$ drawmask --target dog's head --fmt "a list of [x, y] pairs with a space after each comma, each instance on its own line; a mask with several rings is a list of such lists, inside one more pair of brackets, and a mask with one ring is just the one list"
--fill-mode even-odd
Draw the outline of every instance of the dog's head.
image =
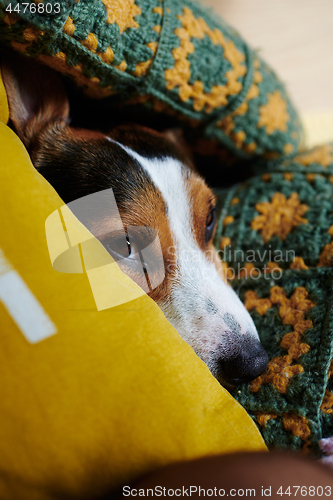
[[255, 378], [266, 368], [268, 357], [260, 343], [253, 321], [236, 294], [226, 283], [220, 260], [213, 246], [213, 239], [216, 227], [215, 197], [204, 181], [195, 171], [183, 148], [179, 148], [173, 134], [163, 134], [138, 126], [123, 126], [104, 132], [69, 127], [69, 107], [66, 94], [57, 75], [42, 67], [26, 68], [24, 62], [14, 68], [6, 59], [3, 65], [3, 77], [8, 96], [11, 120], [14, 128], [26, 146], [37, 169], [53, 186], [66, 203], [112, 187], [124, 229], [132, 228], [125, 241], [117, 236], [117, 231], [109, 232], [110, 222], [115, 213], [86, 214], [84, 223], [92, 233], [96, 235], [126, 273], [142, 287], [142, 260], [138, 251], [143, 239], [149, 240], [151, 231], [157, 231], [162, 252], [165, 277], [156, 287], [150, 286], [150, 296], [155, 300], [171, 323], [207, 365], [215, 377], [222, 382], [237, 383]]

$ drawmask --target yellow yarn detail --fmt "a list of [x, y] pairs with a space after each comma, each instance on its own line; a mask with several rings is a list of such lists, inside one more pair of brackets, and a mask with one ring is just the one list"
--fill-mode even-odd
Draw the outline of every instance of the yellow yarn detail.
[[163, 8], [161, 7], [156, 7], [151, 10], [153, 11], [151, 12], [156, 13], [162, 16], [163, 14]]
[[255, 71], [254, 74], [253, 82], [248, 91], [244, 101], [240, 105], [239, 107], [228, 116], [217, 123], [217, 126], [223, 130], [226, 135], [231, 137], [237, 147], [248, 153], [252, 153], [256, 150], [257, 144], [253, 141], [247, 144], [244, 144], [244, 140], [239, 140], [239, 136], [237, 134], [233, 134], [232, 132], [235, 126], [233, 119], [234, 116], [241, 116], [245, 115], [248, 110], [248, 101], [255, 98], [259, 96], [259, 88], [257, 84], [262, 80], [262, 76], [259, 71]]
[[265, 243], [269, 241], [272, 236], [278, 235], [283, 241], [293, 228], [301, 224], [306, 224], [308, 220], [301, 217], [310, 208], [306, 205], [301, 203], [297, 193], [292, 193], [288, 200], [283, 193], [275, 193], [272, 198], [272, 202], [264, 202], [256, 204], [255, 208], [261, 214], [254, 218], [251, 224], [251, 228], [258, 231], [261, 231], [261, 235]]
[[106, 8], [107, 12], [107, 23], [112, 24], [116, 23], [119, 27], [121, 33], [128, 28], [138, 28], [139, 26], [138, 22], [133, 18], [138, 15], [142, 12], [140, 7], [135, 4], [134, 0], [102, 0], [102, 1]]
[[225, 247], [230, 245], [231, 243], [231, 239], [228, 237], [222, 237], [220, 243], [220, 249], [224, 249]]
[[104, 53], [100, 52], [96, 54], [102, 59], [102, 61], [110, 65], [114, 58], [114, 53], [111, 47], [107, 47], [106, 51]]
[[284, 148], [284, 153], [289, 154], [294, 150], [294, 146], [290, 143], [286, 143], [288, 144], [285, 144], [283, 150]]
[[124, 72], [126, 70], [127, 66], [127, 64], [125, 60], [124, 60], [117, 66], [113, 66], [120, 71]]
[[71, 17], [68, 17], [65, 24], [63, 28], [63, 32], [69, 35], [70, 36], [72, 36], [75, 30], [75, 26]]
[[266, 105], [262, 105], [259, 109], [260, 118], [258, 124], [259, 127], [266, 127], [267, 134], [271, 134], [275, 131], [280, 130], [278, 131], [285, 132], [287, 129], [287, 123], [290, 117], [287, 111], [287, 102], [283, 99], [279, 90], [275, 90], [272, 94], [268, 94], [268, 101]]
[[96, 53], [96, 50], [98, 45], [98, 41], [97, 37], [93, 33], [89, 33], [86, 39], [86, 40], [81, 41], [82, 46], [83, 45], [89, 50], [93, 53]]
[[234, 217], [229, 215], [230, 216], [226, 216], [223, 222], [224, 225], [227, 225], [233, 222], [234, 222]]
[[324, 167], [328, 167], [333, 161], [333, 146], [328, 144], [320, 146], [314, 148], [314, 149], [307, 153], [296, 156], [294, 160], [305, 166], [307, 166], [313, 163], [317, 163]]
[[[182, 24], [182, 28], [176, 28], [174, 32], [180, 39], [180, 47], [173, 49], [172, 53], [175, 60], [174, 67], [165, 71], [166, 85], [168, 91], [179, 86], [179, 95], [181, 100], [185, 102], [191, 97], [193, 100], [193, 108], [197, 111], [204, 109], [206, 113], [210, 113], [214, 109], [227, 104], [228, 103], [227, 96], [239, 93], [242, 87], [241, 83], [237, 81], [239, 77], [244, 76], [246, 72], [246, 67], [244, 64], [245, 57], [236, 47], [234, 43], [230, 40], [226, 40], [221, 31], [217, 29], [212, 30], [202, 18], [196, 18], [188, 7], [184, 7], [183, 14], [177, 16], [180, 20]], [[215, 45], [221, 45], [224, 50], [224, 57], [230, 62], [232, 69], [226, 73], [227, 85], [217, 85], [213, 86], [211, 92], [204, 92], [204, 86], [202, 82], [197, 80], [194, 84], [190, 84], [189, 81], [191, 76], [190, 63], [186, 57], [194, 51], [194, 47], [190, 39], [195, 38], [203, 39], [206, 34]]]
[[[148, 60], [137, 64], [136, 65], [135, 71], [132, 73], [137, 76], [142, 76], [147, 73], [147, 72], [153, 61], [153, 57]], [[154, 56], [156, 54], [158, 46], [158, 42], [150, 42], [146, 45], [153, 51]]]

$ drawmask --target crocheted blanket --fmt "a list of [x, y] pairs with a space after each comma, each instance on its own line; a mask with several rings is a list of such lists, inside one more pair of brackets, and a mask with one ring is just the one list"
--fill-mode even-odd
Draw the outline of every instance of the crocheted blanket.
[[267, 166], [265, 173], [231, 189], [218, 191], [220, 210], [219, 225], [216, 237], [216, 244], [224, 260], [227, 275], [251, 314], [256, 325], [262, 342], [270, 357], [268, 370], [252, 382], [235, 388], [232, 394], [249, 412], [259, 427], [268, 446], [285, 447], [302, 450], [306, 453], [319, 453], [318, 440], [333, 435], [333, 365], [332, 361], [333, 321], [333, 271], [332, 267], [333, 241], [333, 144], [319, 147], [273, 167]]
[[175, 118], [191, 128], [196, 136], [224, 145], [237, 156], [243, 158], [262, 156], [267, 159], [288, 157], [297, 151], [301, 140], [302, 130], [297, 114], [281, 82], [272, 70], [243, 40], [238, 33], [206, 8], [191, 0], [61, 0], [50, 0], [36, 4], [31, 0], [24, 3], [14, 0], [0, 0], [0, 42], [8, 47], [40, 61], [70, 76], [92, 96], [101, 97], [118, 94], [123, 103], [137, 104], [154, 111], [172, 114]]

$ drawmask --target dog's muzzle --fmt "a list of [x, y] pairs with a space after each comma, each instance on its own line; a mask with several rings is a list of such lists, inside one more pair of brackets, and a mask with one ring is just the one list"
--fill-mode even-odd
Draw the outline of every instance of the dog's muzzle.
[[218, 378], [233, 385], [249, 382], [257, 377], [264, 372], [267, 367], [269, 359], [267, 354], [260, 342], [252, 337], [245, 335], [242, 339], [238, 339], [237, 346], [230, 346], [229, 353], [224, 352], [218, 363]]

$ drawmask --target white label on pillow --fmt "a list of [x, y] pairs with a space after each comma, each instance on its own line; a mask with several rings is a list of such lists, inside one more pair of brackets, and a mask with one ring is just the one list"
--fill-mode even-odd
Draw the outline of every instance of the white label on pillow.
[[31, 343], [36, 343], [55, 334], [57, 331], [56, 327], [44, 310], [39, 302], [16, 270], [14, 270], [0, 249], [0, 299], [16, 324], [26, 338]]

